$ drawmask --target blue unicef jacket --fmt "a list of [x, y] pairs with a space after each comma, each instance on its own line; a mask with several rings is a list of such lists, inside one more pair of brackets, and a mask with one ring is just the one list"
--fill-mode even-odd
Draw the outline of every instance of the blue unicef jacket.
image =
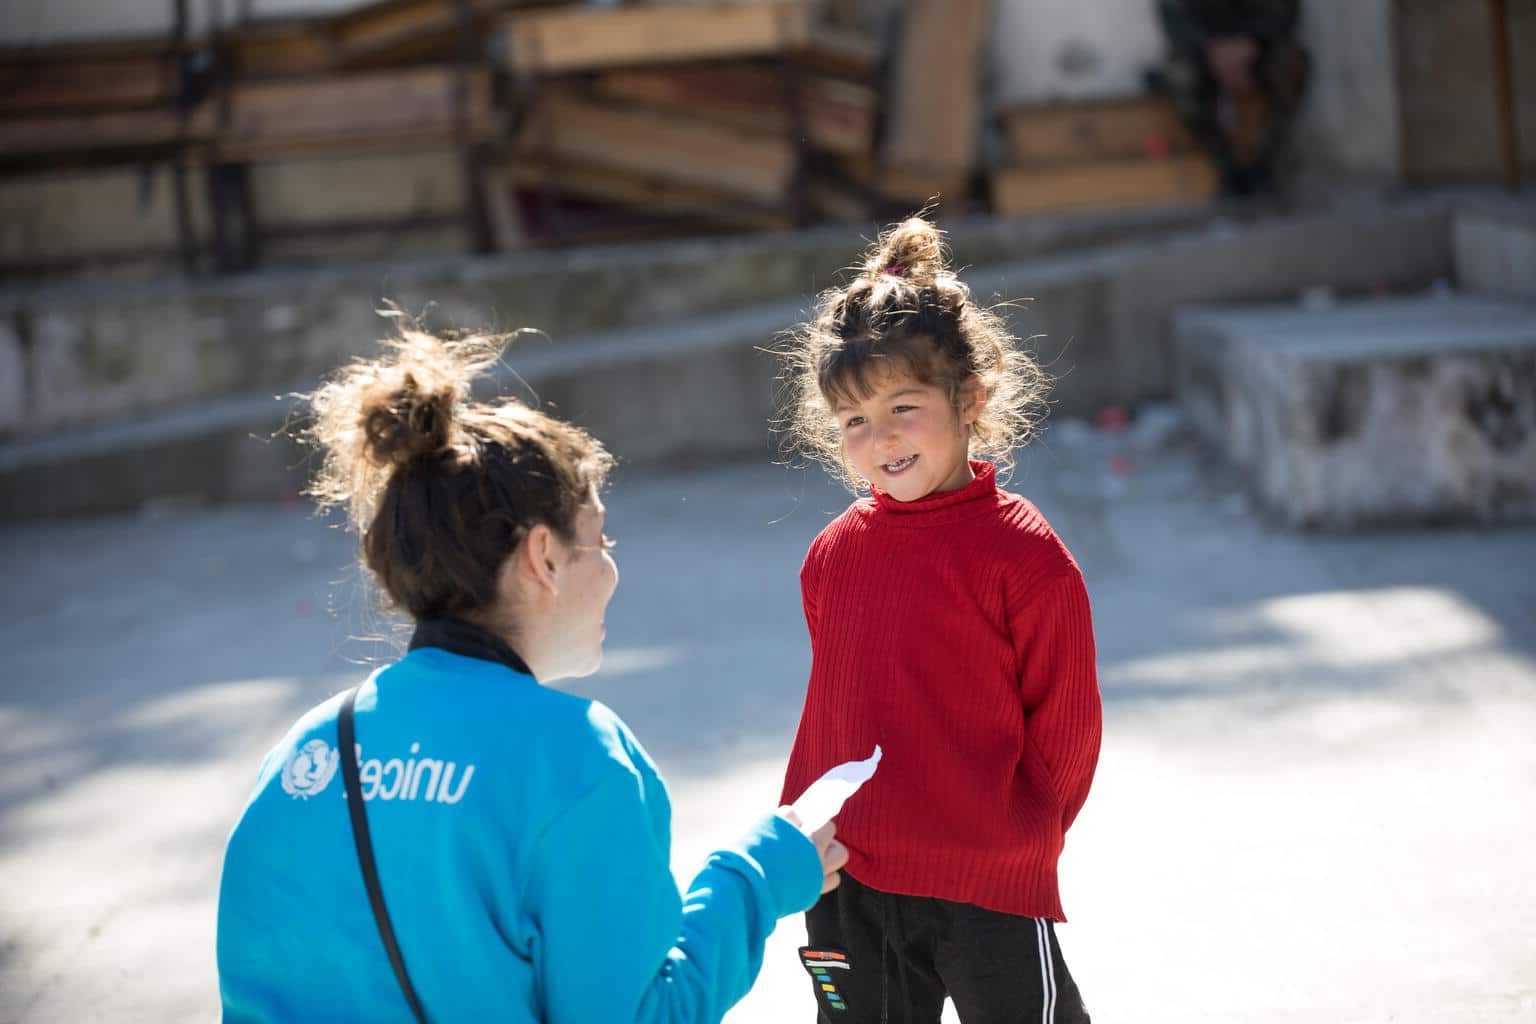
[[[734, 847], [715, 852], [682, 897], [669, 870], [670, 808], [666, 789], [648, 755], [618, 717], [604, 705], [540, 686], [512, 656], [491, 661], [467, 624], [423, 624], [407, 656], [370, 677], [356, 698], [357, 759], [384, 896], [410, 977], [431, 1019], [596, 1024], [716, 1021], [747, 992], [759, 971], [764, 944], [779, 917], [806, 909], [818, 898], [823, 874], [812, 842], [783, 818], [770, 814]], [[357, 861], [336, 748], [339, 695], [305, 714], [264, 760], [256, 787], [228, 842], [219, 898], [217, 956], [225, 1021], [402, 1021], [410, 1016], [380, 940]]]

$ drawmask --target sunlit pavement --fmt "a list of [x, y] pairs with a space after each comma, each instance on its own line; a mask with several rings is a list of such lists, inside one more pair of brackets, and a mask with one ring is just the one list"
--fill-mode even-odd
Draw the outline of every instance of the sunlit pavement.
[[[1536, 1021], [1536, 621], [1536, 529], [1408, 531], [1360, 538], [1300, 536], [1266, 527], [1226, 482], [1187, 452], [1062, 430], [1021, 464], [1011, 486], [1035, 499], [1080, 558], [1093, 598], [1108, 722], [1095, 792], [1070, 836], [1061, 874], [1070, 922], [1058, 934], [1097, 1022]], [[252, 506], [10, 530], [0, 536], [5, 664], [0, 682], [0, 1021], [204, 1021], [217, 1015], [212, 916], [223, 840], [266, 749], [300, 710], [359, 679], [365, 659], [390, 657], [389, 630], [349, 566], [353, 541], [294, 506]], [[847, 498], [817, 473], [792, 473], [764, 465], [659, 475], [623, 474], [607, 498], [623, 580], [610, 613], [605, 671], [572, 687], [617, 707], [658, 760], [674, 793], [675, 871], [685, 880], [711, 847], [775, 801], [809, 666], [795, 575], [806, 543]], [[774, 934], [758, 986], [726, 1019], [733, 1024], [813, 1020], [812, 992], [794, 954], [804, 930], [790, 919]]]

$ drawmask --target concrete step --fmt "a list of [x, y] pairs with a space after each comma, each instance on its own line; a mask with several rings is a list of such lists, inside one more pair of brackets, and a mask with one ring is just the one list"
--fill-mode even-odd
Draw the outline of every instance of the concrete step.
[[1311, 309], [1296, 306], [1185, 308], [1174, 315], [1177, 393], [1196, 429], [1246, 473], [1261, 503], [1294, 527], [1329, 529], [1467, 521], [1488, 523], [1536, 519], [1536, 304], [1443, 294], [1356, 302]]
[[[570, 345], [603, 333], [809, 297], [840, 280], [842, 268], [857, 259], [878, 225], [838, 227], [744, 237], [635, 244], [504, 256], [267, 272], [234, 278], [0, 290], [0, 437], [34, 435], [263, 391], [300, 389], [353, 356], [370, 354], [386, 326], [372, 312], [388, 301], [396, 303], [431, 329], [511, 330], [533, 326]], [[1161, 235], [1208, 220], [1211, 212], [1183, 209], [1006, 220], [976, 217], [947, 225], [956, 260], [972, 266], [1034, 258], [1116, 240]]]
[[[12, 440], [0, 444], [0, 517], [127, 510], [168, 495], [253, 499], [294, 491], [303, 477], [302, 453], [273, 437], [289, 407], [272, 396], [312, 387], [321, 373], [373, 348], [385, 325], [374, 316], [376, 282], [355, 268], [267, 281], [229, 282], [214, 289], [83, 297], [56, 307], [33, 295], [24, 317], [27, 336], [0, 345], [0, 437], [10, 423]], [[1413, 288], [1452, 278], [1451, 231], [1457, 204], [1432, 197], [1370, 209], [1212, 224], [1064, 253], [1040, 256], [1041, 247], [1068, 236], [1039, 229], [1016, 261], [996, 258], [1006, 239], [1025, 237], [1016, 225], [975, 226], [968, 251], [954, 245], [976, 300], [1001, 307], [1055, 379], [1052, 415], [1089, 416], [1107, 404], [1166, 398], [1172, 391], [1170, 315], [1180, 304], [1281, 298], [1320, 284], [1346, 291]], [[581, 309], [584, 270], [563, 279], [557, 262], [515, 280], [547, 311], [566, 310], [563, 323], [589, 326], [520, 339], [507, 360], [558, 412], [588, 427], [631, 463], [726, 457], [770, 458], [776, 362], [760, 350], [803, 317], [812, 300], [811, 289], [753, 299], [739, 276], [705, 267], [710, 249], [686, 247], [684, 252], [657, 247], [655, 268], [588, 254], [615, 281], [632, 272], [632, 291], [644, 299], [633, 323], [599, 330], [613, 310]], [[491, 268], [460, 268], [454, 273], [484, 275], [476, 292], [456, 277], [443, 280], [439, 322], [513, 328]], [[752, 257], [801, 273], [788, 240], [762, 249], [713, 250], [718, 260]], [[680, 306], [691, 293], [705, 309], [664, 318], [663, 293]], [[612, 282], [592, 299], [599, 307], [624, 291]], [[823, 279], [806, 270], [806, 285], [833, 283], [830, 269]], [[431, 295], [432, 280], [418, 276], [411, 286]], [[688, 272], [702, 276], [697, 293], [684, 286]], [[859, 245], [840, 239], [844, 261]], [[965, 251], [995, 258], [966, 260]]]
[[1491, 295], [1536, 301], [1536, 210], [1515, 208], [1503, 203], [1498, 209], [1483, 209], [1479, 203], [1457, 217], [1454, 227], [1454, 243], [1459, 284], [1465, 289]]
[[[775, 456], [769, 421], [773, 411], [775, 362], [765, 350], [777, 332], [803, 315], [800, 302], [778, 302], [674, 324], [584, 335], [564, 342], [529, 334], [513, 345], [499, 370], [488, 375], [478, 397], [509, 393], [590, 428], [627, 465], [749, 457], [767, 461]], [[301, 415], [296, 398], [267, 391], [221, 398], [151, 415], [75, 428], [0, 444], [0, 521], [19, 521], [55, 516], [131, 511], [160, 504], [255, 500], [298, 495], [312, 468], [312, 456], [289, 437]]]

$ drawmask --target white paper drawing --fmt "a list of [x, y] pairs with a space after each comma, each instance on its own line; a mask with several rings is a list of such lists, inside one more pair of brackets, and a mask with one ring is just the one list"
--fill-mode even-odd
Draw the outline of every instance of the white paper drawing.
[[845, 803], [875, 772], [882, 755], [881, 747], [877, 744], [871, 756], [864, 760], [847, 762], [831, 768], [818, 779], [793, 803], [792, 808], [800, 820], [802, 829], [809, 835], [833, 819]]

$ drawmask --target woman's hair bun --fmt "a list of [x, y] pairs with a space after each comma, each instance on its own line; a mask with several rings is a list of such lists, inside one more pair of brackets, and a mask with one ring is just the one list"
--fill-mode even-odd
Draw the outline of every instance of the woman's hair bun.
[[322, 505], [345, 504], [355, 526], [369, 522], [375, 504], [394, 471], [431, 459], [449, 459], [466, 449], [466, 423], [473, 379], [498, 361], [507, 339], [496, 335], [471, 335], [450, 339], [438, 338], [409, 323], [400, 326], [398, 336], [384, 342], [385, 353], [374, 359], [358, 359], [340, 369], [307, 397], [311, 416], [300, 438], [317, 446], [325, 462], [308, 490]]
[[446, 452], [454, 439], [454, 408], [461, 398], [455, 382], [441, 380], [422, 382], [414, 370], [402, 370], [398, 382], [380, 381], [374, 392], [364, 398], [361, 409], [366, 456], [377, 466], [404, 466]]

